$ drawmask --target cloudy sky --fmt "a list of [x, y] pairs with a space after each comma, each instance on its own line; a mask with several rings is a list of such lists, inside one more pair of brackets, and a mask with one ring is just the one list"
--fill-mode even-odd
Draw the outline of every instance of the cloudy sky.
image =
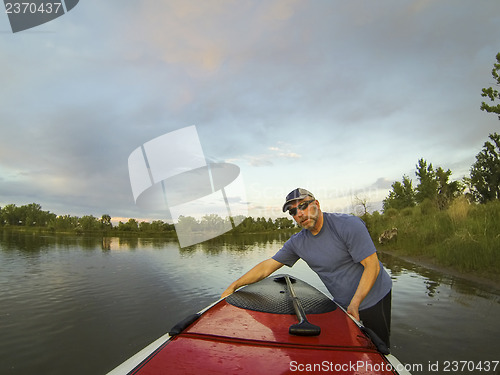
[[492, 86], [491, 68], [500, 49], [500, 2], [493, 0], [345, 1], [331, 0], [287, 1], [257, 0], [221, 1], [152, 0], [83, 0], [69, 13], [39, 27], [13, 34], [6, 15], [0, 16], [0, 205], [38, 203], [46, 210], [59, 214], [151, 218], [151, 214], [134, 203], [128, 169], [128, 156], [147, 141], [195, 124], [204, 154], [209, 161], [233, 163], [240, 168], [251, 216], [279, 217], [284, 195], [297, 186], [314, 191], [324, 210], [350, 212], [354, 196], [369, 200], [372, 209], [377, 209], [393, 183], [405, 174], [413, 178], [419, 157], [453, 172], [452, 178], [459, 179], [467, 173], [490, 133], [500, 130], [498, 117], [480, 110], [481, 88]]

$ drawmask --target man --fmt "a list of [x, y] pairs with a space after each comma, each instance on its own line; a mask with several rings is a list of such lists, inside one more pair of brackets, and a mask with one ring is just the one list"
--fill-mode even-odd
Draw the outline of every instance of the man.
[[223, 299], [240, 287], [262, 280], [284, 265], [291, 267], [301, 258], [316, 272], [338, 304], [342, 306], [357, 320], [361, 320], [366, 327], [370, 328], [389, 346], [391, 311], [391, 298], [392, 280], [378, 259], [373, 242], [363, 221], [357, 217], [344, 214], [323, 213], [318, 202], [310, 191], [299, 187], [288, 194], [282, 212], [289, 211], [302, 230], [292, 236], [274, 256], [258, 264], [228, 287], [222, 295]]

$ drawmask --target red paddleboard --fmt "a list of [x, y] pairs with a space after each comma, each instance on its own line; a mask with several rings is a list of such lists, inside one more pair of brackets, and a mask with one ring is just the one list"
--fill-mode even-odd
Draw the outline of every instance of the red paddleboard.
[[[376, 374], [410, 374], [394, 356], [382, 354], [360, 327], [345, 311], [327, 296], [307, 283], [289, 276], [293, 283], [293, 291], [283, 282], [284, 274], [267, 278], [259, 282], [242, 288], [225, 299], [220, 300], [202, 311], [187, 318], [174, 327], [171, 331], [113, 370], [107, 375], [212, 374], [267, 374], [308, 373]], [[300, 330], [289, 329], [300, 325], [293, 302], [294, 293], [305, 312], [308, 324], [320, 328], [320, 332], [305, 332], [303, 336]]]

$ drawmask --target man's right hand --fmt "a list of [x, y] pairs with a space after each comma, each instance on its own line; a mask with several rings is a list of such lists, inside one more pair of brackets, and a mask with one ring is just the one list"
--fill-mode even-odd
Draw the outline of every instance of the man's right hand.
[[223, 299], [230, 295], [230, 294], [234, 293], [234, 290], [231, 286], [229, 287], [222, 293], [221, 298]]
[[271, 258], [258, 264], [237, 280], [235, 281], [222, 293], [221, 298], [225, 298], [231, 294], [239, 288], [245, 285], [251, 284], [259, 281], [263, 279], [283, 266], [283, 264], [278, 262]]

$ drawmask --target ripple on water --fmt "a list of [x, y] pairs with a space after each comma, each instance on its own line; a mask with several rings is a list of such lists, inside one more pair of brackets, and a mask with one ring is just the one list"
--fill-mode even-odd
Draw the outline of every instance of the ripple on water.
[[[102, 251], [100, 243], [93, 247], [75, 240], [69, 244], [53, 243], [45, 239], [41, 248], [30, 242], [29, 250], [16, 249], [12, 241], [6, 250], [0, 238], [0, 373], [13, 374], [45, 373], [50, 374], [101, 374], [109, 370], [169, 330], [177, 321], [215, 301], [229, 284], [260, 261], [272, 256], [281, 246], [281, 241], [255, 240], [239, 243], [203, 244], [180, 250], [175, 243], [155, 240], [128, 242], [112, 239]], [[480, 288], [468, 286], [454, 279], [419, 268], [413, 268], [395, 258], [384, 262], [393, 279], [392, 340], [394, 354], [404, 362], [413, 364], [439, 360], [498, 360], [497, 336], [500, 307], [498, 296]], [[326, 288], [304, 262], [298, 262], [292, 269], [284, 268], [278, 272], [288, 272], [326, 292]], [[82, 365], [75, 369], [75, 362]]]

